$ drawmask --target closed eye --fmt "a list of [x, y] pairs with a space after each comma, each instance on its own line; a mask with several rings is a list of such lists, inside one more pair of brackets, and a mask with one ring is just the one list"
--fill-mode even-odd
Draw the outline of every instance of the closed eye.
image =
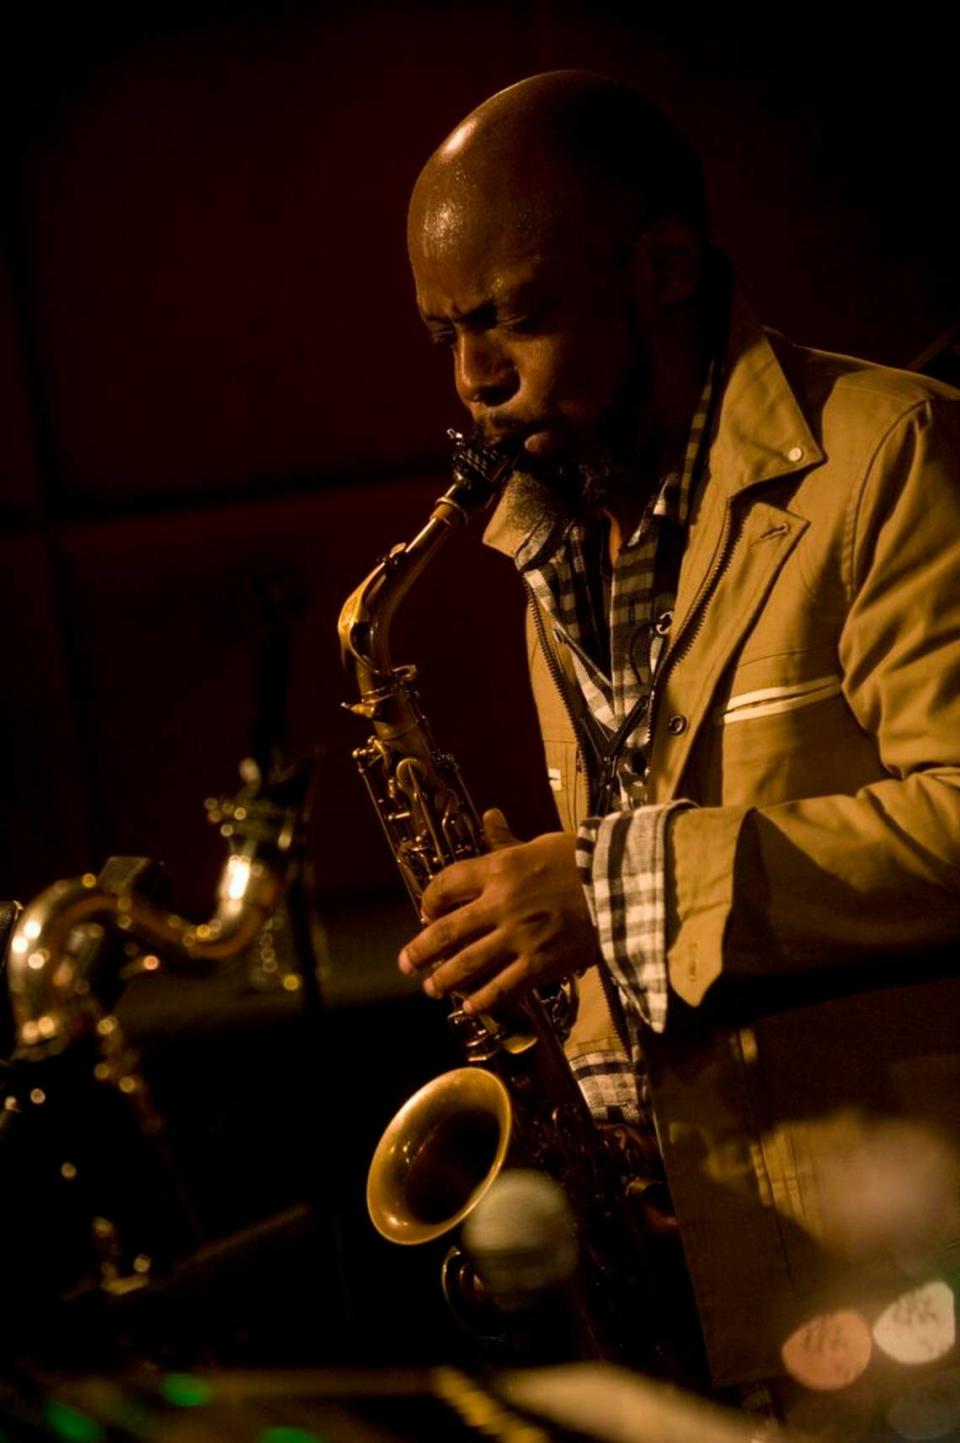
[[535, 307], [529, 307], [523, 310], [509, 311], [502, 312], [498, 319], [504, 330], [516, 334], [532, 334], [543, 329], [549, 318], [549, 307], [545, 304], [539, 304]]

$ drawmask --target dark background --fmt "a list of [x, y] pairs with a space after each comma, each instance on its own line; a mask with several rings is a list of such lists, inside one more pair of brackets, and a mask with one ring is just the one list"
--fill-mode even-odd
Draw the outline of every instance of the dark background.
[[[731, 254], [763, 319], [801, 341], [906, 365], [959, 314], [953, 50], [949, 34], [879, 26], [860, 36], [839, 36], [827, 10], [724, 24], [686, 12], [671, 25], [644, 24], [648, 8], [495, 3], [473, 6], [182, 4], [56, 8], [39, 1], [3, 23], [4, 167], [0, 304], [0, 616], [4, 630], [3, 888], [20, 897], [119, 851], [161, 856], [173, 871], [182, 907], [205, 915], [221, 852], [202, 822], [202, 796], [232, 787], [254, 723], [255, 590], [280, 573], [302, 597], [291, 688], [292, 750], [326, 746], [317, 845], [321, 893], [334, 900], [390, 882], [392, 868], [344, 756], [361, 727], [337, 708], [351, 694], [339, 666], [334, 624], [341, 601], [387, 545], [410, 534], [443, 476], [444, 427], [459, 420], [444, 357], [432, 353], [415, 314], [403, 243], [406, 196], [422, 160], [464, 112], [496, 88], [537, 70], [579, 64], [634, 80], [679, 121], [705, 157], [716, 238]], [[523, 650], [508, 620], [518, 600], [510, 569], [470, 539], [412, 603], [396, 649], [421, 663], [431, 712], [483, 804], [504, 804], [520, 831], [548, 815], [530, 769], [528, 712], [518, 676]], [[511, 671], [492, 668], [504, 646]]]
[[[685, 128], [705, 160], [716, 240], [729, 252], [762, 318], [800, 341], [907, 366], [960, 318], [956, 209], [954, 44], [929, 11], [848, 34], [834, 9], [770, 9], [764, 19], [676, 11], [662, 22], [643, 4], [312, 5], [170, 3], [159, 6], [24, 6], [6, 11], [0, 56], [0, 523], [3, 719], [0, 893], [28, 898], [55, 878], [98, 867], [110, 853], [149, 854], [169, 865], [179, 910], [206, 917], [223, 852], [203, 819], [203, 797], [232, 789], [255, 728], [259, 595], [282, 583], [296, 612], [289, 694], [291, 752], [323, 746], [314, 846], [318, 911], [332, 938], [324, 980], [340, 1051], [326, 1043], [327, 1081], [367, 1119], [432, 1070], [418, 1002], [394, 979], [392, 956], [409, 925], [390, 860], [347, 757], [363, 728], [338, 708], [352, 693], [339, 665], [335, 626], [339, 605], [387, 546], [415, 531], [444, 481], [444, 429], [459, 420], [444, 357], [432, 352], [416, 318], [403, 244], [406, 196], [424, 158], [466, 111], [496, 89], [538, 69], [597, 68], [637, 83]], [[550, 824], [524, 681], [519, 589], [509, 566], [469, 537], [437, 563], [396, 624], [396, 660], [416, 659], [438, 739], [455, 750], [480, 805], [502, 804], [521, 835]], [[211, 1231], [245, 1222], [236, 1147], [269, 1148], [278, 1177], [291, 1146], [303, 1156], [303, 1115], [264, 1099], [240, 1121], [228, 1098], [280, 1074], [286, 1024], [235, 997], [219, 1016], [207, 994], [181, 987], [173, 1014], [157, 1005], [143, 1027], [166, 1036], [156, 1063], [176, 1114], [175, 1075], [228, 1162]], [[245, 1218], [297, 1194], [300, 1174], [250, 1204]]]

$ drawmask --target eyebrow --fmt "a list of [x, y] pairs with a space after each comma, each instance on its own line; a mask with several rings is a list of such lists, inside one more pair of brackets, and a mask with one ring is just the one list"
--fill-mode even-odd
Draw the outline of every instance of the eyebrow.
[[499, 310], [507, 310], [516, 304], [525, 304], [534, 283], [529, 280], [522, 280], [511, 286], [505, 287], [498, 296], [493, 296], [468, 310], [454, 310], [451, 316], [431, 316], [424, 312], [420, 312], [425, 326], [466, 326], [466, 329], [483, 328], [493, 324]]
[[483, 302], [467, 311], [461, 312], [455, 309], [451, 316], [437, 316], [421, 312], [424, 323], [428, 325], [446, 326], [452, 323], [462, 325], [468, 328], [490, 325], [496, 318], [499, 302], [492, 299]]

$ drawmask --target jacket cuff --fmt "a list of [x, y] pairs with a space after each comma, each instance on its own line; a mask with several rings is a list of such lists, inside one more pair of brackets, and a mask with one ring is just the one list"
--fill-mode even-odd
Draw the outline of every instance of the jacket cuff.
[[752, 809], [745, 807], [710, 807], [681, 810], [672, 818], [665, 841], [666, 861], [666, 945], [668, 978], [673, 991], [688, 1005], [699, 1006], [707, 990], [723, 971], [724, 945], [733, 901], [736, 855], [744, 819]]

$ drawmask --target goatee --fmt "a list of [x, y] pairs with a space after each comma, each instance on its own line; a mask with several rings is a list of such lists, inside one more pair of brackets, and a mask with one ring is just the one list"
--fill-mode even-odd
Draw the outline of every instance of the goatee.
[[566, 523], [588, 521], [626, 501], [634, 508], [639, 494], [648, 495], [657, 475], [656, 451], [650, 436], [644, 436], [643, 416], [652, 394], [652, 366], [638, 322], [635, 327], [635, 360], [616, 397], [598, 423], [591, 439], [572, 444], [570, 454], [562, 460], [540, 459], [522, 451], [508, 489], [512, 521], [527, 532]]
[[599, 449], [572, 462], [544, 464], [521, 464], [514, 470], [506, 495], [511, 522], [525, 532], [539, 532], [574, 523], [587, 521], [612, 508], [625, 498], [635, 498], [639, 490], [647, 490], [643, 477], [645, 470], [638, 457], [626, 462], [607, 451]]

